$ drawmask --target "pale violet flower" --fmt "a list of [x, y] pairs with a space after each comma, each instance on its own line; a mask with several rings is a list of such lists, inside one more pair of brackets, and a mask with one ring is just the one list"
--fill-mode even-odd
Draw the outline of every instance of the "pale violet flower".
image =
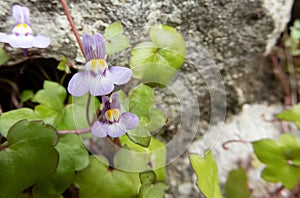
[[124, 84], [129, 81], [132, 75], [131, 69], [123, 67], [115, 66], [109, 67], [105, 59], [106, 57], [105, 40], [101, 34], [97, 33], [92, 37], [91, 35], [87, 34], [83, 36], [82, 41], [84, 53], [87, 60], [87, 62], [82, 71], [80, 71], [73, 76], [68, 85], [68, 92], [74, 96], [81, 96], [89, 92], [94, 96], [103, 96], [108, 94], [112, 92], [114, 88], [114, 84], [119, 85]]
[[103, 108], [98, 119], [93, 125], [91, 129], [92, 134], [98, 137], [104, 137], [108, 136], [113, 137], [117, 137], [121, 136], [126, 133], [127, 130], [131, 130], [137, 127], [139, 121], [138, 117], [134, 114], [130, 112], [121, 113], [120, 106], [118, 99], [118, 95], [113, 93], [112, 97], [112, 101], [111, 103], [108, 96], [106, 96], [102, 97], [102, 100]]
[[41, 35], [34, 36], [32, 32], [31, 26], [30, 23], [30, 15], [29, 10], [27, 7], [23, 7], [18, 5], [14, 5], [12, 8], [12, 16], [14, 17], [15, 21], [15, 25], [13, 29], [11, 34], [0, 33], [0, 42], [9, 43], [12, 47], [17, 48], [24, 48], [24, 49], [33, 47], [40, 48], [44, 48], [48, 47], [51, 41], [48, 37]]

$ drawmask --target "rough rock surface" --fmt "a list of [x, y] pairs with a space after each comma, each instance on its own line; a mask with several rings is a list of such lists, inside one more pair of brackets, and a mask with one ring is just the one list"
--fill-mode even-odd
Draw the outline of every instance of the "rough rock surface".
[[[187, 54], [186, 62], [180, 71], [186, 83], [177, 90], [189, 89], [198, 99], [201, 115], [198, 138], [208, 130], [211, 117], [214, 125], [225, 117], [225, 109], [229, 114], [239, 112], [243, 103], [249, 103], [261, 101], [278, 102], [282, 97], [280, 86], [272, 71], [271, 63], [262, 55], [268, 53], [283, 30], [288, 21], [293, 0], [160, 0], [140, 1], [136, 0], [68, 0], [70, 10], [80, 34], [102, 32], [107, 25], [115, 21], [121, 21], [125, 29], [125, 33], [130, 37], [132, 46], [147, 38], [147, 31], [149, 26], [160, 23], [166, 24], [174, 27], [183, 34], [186, 42]], [[0, 4], [0, 32], [9, 32], [14, 22], [11, 16], [11, 7], [13, 3], [25, 5], [31, 10], [31, 19], [33, 32], [46, 35], [53, 39], [50, 47], [41, 51], [41, 56], [59, 58], [63, 55], [79, 64], [83, 64], [84, 61], [59, 1], [55, 0], [18, 0], [14, 1], [2, 0]], [[185, 166], [188, 161], [185, 153], [180, 159], [170, 166], [169, 172], [171, 188], [169, 196], [189, 197], [197, 193], [196, 187], [189, 185], [192, 171]], [[178, 112], [178, 106], [174, 105], [174, 110], [171, 104], [177, 104], [176, 97], [158, 91], [159, 95], [157, 99], [163, 104], [168, 101], [164, 108], [171, 115], [171, 121], [176, 122], [180, 116]], [[119, 65], [128, 65], [129, 49], [118, 57], [114, 62]], [[169, 132], [176, 131], [178, 125], [169, 127]], [[191, 115], [197, 115], [197, 111], [190, 111]], [[11, 53], [16, 54], [15, 50], [11, 49]], [[226, 88], [226, 99], [224, 88]], [[212, 104], [214, 110], [210, 109]], [[183, 181], [182, 185], [177, 183]]]

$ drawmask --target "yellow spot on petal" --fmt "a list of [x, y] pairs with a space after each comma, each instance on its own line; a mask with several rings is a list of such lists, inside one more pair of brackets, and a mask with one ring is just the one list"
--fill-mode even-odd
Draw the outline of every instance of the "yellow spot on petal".
[[91, 62], [91, 66], [94, 71], [97, 67], [97, 60], [96, 59], [92, 59]]
[[17, 24], [16, 27], [18, 28], [22, 28], [27, 29], [29, 26], [28, 25], [24, 23], [19, 23], [21, 24]]
[[117, 121], [119, 118], [119, 110], [115, 108], [113, 109], [107, 110], [105, 113], [105, 115], [106, 119], [110, 121], [111, 122]]

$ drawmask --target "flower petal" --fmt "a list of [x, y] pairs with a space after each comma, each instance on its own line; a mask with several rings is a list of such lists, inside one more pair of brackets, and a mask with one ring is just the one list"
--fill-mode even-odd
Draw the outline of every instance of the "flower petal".
[[20, 24], [24, 23], [28, 25], [30, 25], [30, 16], [29, 9], [26, 7], [21, 6], [17, 5], [14, 5], [12, 8], [12, 16], [14, 17], [16, 24]]
[[101, 34], [97, 33], [96, 33], [94, 37], [94, 42], [96, 49], [96, 53], [97, 57], [95, 58], [99, 59], [102, 58], [100, 59], [105, 59], [106, 52], [105, 45], [105, 40], [103, 36]]
[[74, 96], [81, 96], [88, 92], [90, 87], [90, 85], [88, 73], [84, 72], [78, 72], [73, 76], [69, 82], [68, 87], [68, 92]]
[[106, 77], [102, 76], [97, 76], [99, 77], [92, 77], [92, 80], [88, 83], [92, 83], [90, 85], [90, 93], [94, 96], [103, 96], [108, 94], [112, 92], [114, 88], [114, 85], [112, 81]]
[[130, 79], [132, 75], [132, 70], [128, 68], [116, 66], [112, 66], [107, 72], [106, 76], [113, 82], [118, 85], [127, 83]]
[[93, 60], [93, 46], [94, 40], [92, 36], [88, 34], [85, 34], [82, 39], [83, 50], [86, 58], [87, 60], [87, 62], [91, 60], [92, 58]]
[[129, 112], [126, 112], [121, 114], [120, 122], [126, 126], [126, 130], [131, 130], [137, 127], [139, 123], [139, 121], [138, 117], [134, 114]]
[[108, 130], [108, 135], [112, 137], [119, 137], [126, 133], [126, 126], [124, 124], [116, 122], [117, 123], [115, 123], [108, 125], [107, 125], [109, 129]]
[[48, 47], [51, 42], [50, 38], [47, 37], [42, 35], [38, 35], [32, 38], [33, 46], [34, 47], [40, 48], [44, 48]]
[[99, 137], [106, 137], [108, 133], [109, 129], [107, 125], [107, 124], [97, 121], [93, 124], [93, 125], [91, 129], [91, 133], [96, 136]]
[[0, 33], [0, 42], [7, 43], [9, 43], [11, 39], [12, 34], [11, 36], [11, 34]]
[[112, 101], [110, 107], [111, 105], [111, 109], [116, 108], [119, 110], [120, 110], [120, 104], [118, 100], [118, 94], [117, 93], [113, 93], [111, 97], [112, 97]]
[[9, 44], [14, 48], [29, 48], [33, 47], [33, 37], [32, 35], [24, 36], [26, 35], [21, 35], [17, 36], [13, 34], [11, 34], [10, 37]]

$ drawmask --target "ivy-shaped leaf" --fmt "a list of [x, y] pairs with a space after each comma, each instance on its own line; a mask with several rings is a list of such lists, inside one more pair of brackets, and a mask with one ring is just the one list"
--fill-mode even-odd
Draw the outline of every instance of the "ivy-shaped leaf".
[[121, 23], [119, 22], [115, 22], [107, 27], [105, 30], [104, 36], [105, 40], [106, 54], [111, 55], [119, 51], [121, 51], [125, 49], [130, 46], [128, 37], [124, 35], [123, 34], [123, 28]]
[[38, 115], [32, 109], [28, 108], [22, 108], [20, 109], [12, 110], [1, 114], [0, 119], [0, 133], [5, 137], [6, 137], [9, 129], [12, 125], [20, 120], [26, 119], [29, 120], [34, 120], [38, 119]]
[[289, 134], [282, 134], [277, 142], [270, 139], [264, 139], [253, 142], [252, 143], [253, 148], [255, 153], [259, 160], [267, 165], [265, 169], [263, 170], [262, 174], [262, 178], [270, 182], [282, 182], [284, 186], [290, 189], [294, 187], [298, 182], [300, 178], [300, 171], [299, 167], [300, 163], [300, 144], [298, 140], [293, 136]]
[[35, 95], [32, 100], [33, 102], [37, 102], [41, 104], [45, 105], [57, 111], [59, 111], [63, 109], [64, 107], [64, 101], [66, 98], [67, 94], [65, 88], [59, 84], [55, 82], [49, 81], [44, 81], [43, 89], [38, 91]]
[[71, 73], [70, 68], [68, 65], [68, 59], [64, 56], [62, 54], [61, 60], [58, 65], [57, 69], [63, 71], [68, 74], [69, 74]]
[[250, 193], [248, 188], [248, 184], [247, 177], [245, 170], [241, 167], [238, 168], [238, 169], [230, 171], [225, 185], [225, 193], [227, 198], [239, 198], [241, 197], [246, 198], [250, 198]]
[[284, 111], [278, 114], [276, 114], [276, 117], [281, 120], [290, 121], [295, 122], [300, 130], [300, 103], [296, 105], [295, 105], [290, 109]]
[[193, 169], [195, 172], [198, 178], [198, 182], [197, 183], [199, 189], [206, 197], [213, 198], [222, 198], [219, 184], [218, 175], [218, 169], [212, 154], [211, 151], [207, 152], [204, 158], [202, 158], [199, 155], [195, 154], [190, 155], [189, 159]]
[[159, 198], [163, 198], [164, 196], [164, 191], [168, 189], [168, 187], [165, 183], [161, 181], [157, 181], [156, 177], [155, 172], [151, 171], [147, 171], [147, 172], [140, 173], [140, 178], [142, 185], [139, 192], [139, 198], [153, 198], [151, 197]]
[[51, 175], [38, 182], [36, 186], [34, 187], [33, 192], [34, 197], [47, 197], [45, 196], [53, 197], [57, 197], [63, 193], [73, 182], [75, 178], [75, 172], [80, 171], [87, 167], [89, 163], [89, 156], [88, 152], [83, 144], [81, 139], [78, 135], [72, 134], [66, 134], [61, 136], [59, 142], [56, 147], [59, 153], [60, 159], [56, 171]]
[[0, 157], [0, 197], [19, 197], [23, 190], [28, 188], [55, 171], [59, 158], [58, 152], [54, 148], [58, 140], [58, 135], [54, 128], [41, 122], [22, 120], [13, 125], [9, 130], [7, 136], [7, 142], [1, 146]]
[[149, 145], [151, 137], [151, 133], [158, 129], [165, 124], [166, 120], [165, 116], [160, 110], [153, 108], [154, 100], [154, 96], [152, 88], [146, 85], [141, 85], [136, 88], [132, 92], [129, 97], [129, 111], [137, 115], [140, 121], [138, 126], [134, 129], [127, 132], [130, 139], [136, 143], [146, 147]]
[[139, 79], [146, 83], [150, 83], [154, 85], [158, 84], [165, 85], [170, 81], [177, 72], [177, 71], [183, 64], [185, 60], [185, 44], [182, 36], [173, 28], [169, 26], [164, 25], [152, 26], [149, 33], [152, 42], [143, 42], [134, 47], [135, 48], [131, 51], [130, 66], [133, 71], [133, 76]]
[[122, 149], [115, 155], [114, 160], [114, 166], [119, 169], [124, 170], [129, 170], [135, 172], [148, 170], [152, 170], [155, 172], [157, 180], [164, 181], [166, 180], [166, 171], [165, 167], [166, 161], [166, 149], [164, 144], [155, 138], [151, 137], [150, 143], [148, 147], [144, 147], [131, 141], [127, 136], [120, 136], [120, 140], [122, 144]]
[[25, 102], [33, 98], [34, 96], [34, 92], [31, 90], [25, 90], [22, 92], [21, 101], [24, 102]]
[[127, 172], [115, 169], [111, 169], [104, 163], [105, 159], [101, 158], [101, 160], [96, 158], [95, 156], [90, 156], [90, 162], [89, 166], [85, 169], [77, 173], [76, 177], [74, 182], [75, 186], [79, 188], [79, 192], [80, 198], [103, 197], [107, 198], [112, 197], [117, 197], [128, 198], [137, 197], [140, 184], [139, 176], [138, 173], [131, 172]]

